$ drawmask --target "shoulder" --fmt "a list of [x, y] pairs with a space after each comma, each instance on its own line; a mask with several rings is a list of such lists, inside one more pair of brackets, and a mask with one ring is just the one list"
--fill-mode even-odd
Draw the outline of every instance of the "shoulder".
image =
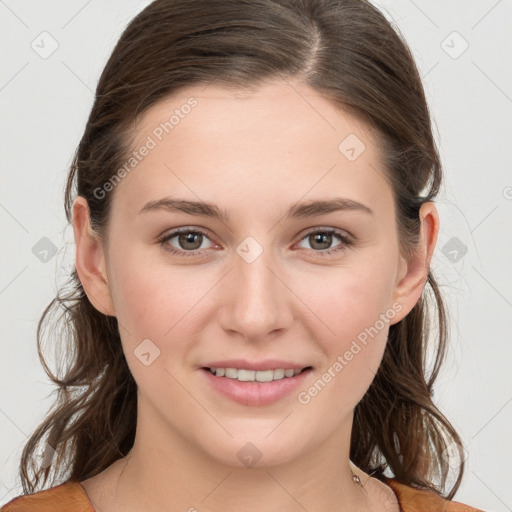
[[94, 508], [88, 498], [84, 488], [78, 482], [68, 481], [64, 483], [32, 494], [22, 495], [16, 497], [0, 508], [0, 512], [95, 512]]
[[457, 502], [448, 500], [431, 491], [416, 489], [401, 483], [393, 479], [387, 479], [386, 484], [390, 486], [395, 493], [398, 499], [403, 512], [483, 512], [485, 511]]

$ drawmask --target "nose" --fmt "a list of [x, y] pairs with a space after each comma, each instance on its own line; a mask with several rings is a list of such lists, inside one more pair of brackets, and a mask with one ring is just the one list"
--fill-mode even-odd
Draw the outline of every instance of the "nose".
[[294, 296], [287, 285], [285, 277], [272, 253], [271, 249], [265, 249], [256, 259], [246, 258], [242, 252], [233, 255], [233, 267], [226, 277], [221, 295], [221, 306], [220, 319], [223, 329], [231, 335], [237, 335], [250, 341], [264, 340], [278, 331], [284, 331], [292, 325], [293, 319], [292, 301]]

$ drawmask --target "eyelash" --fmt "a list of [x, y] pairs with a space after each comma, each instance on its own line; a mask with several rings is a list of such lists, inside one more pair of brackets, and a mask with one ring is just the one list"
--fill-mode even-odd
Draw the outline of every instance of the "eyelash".
[[[305, 234], [300, 241], [315, 233], [335, 235], [343, 242], [331, 249], [323, 250], [311, 250], [322, 257], [328, 257], [333, 256], [344, 251], [354, 243], [345, 233], [334, 228], [314, 228]], [[208, 233], [199, 228], [181, 228], [165, 234], [158, 240], [163, 248], [173, 254], [178, 256], [193, 257], [198, 257], [205, 251], [184, 251], [178, 250], [165, 243], [178, 235], [184, 233], [188, 233], [201, 234], [209, 239]]]

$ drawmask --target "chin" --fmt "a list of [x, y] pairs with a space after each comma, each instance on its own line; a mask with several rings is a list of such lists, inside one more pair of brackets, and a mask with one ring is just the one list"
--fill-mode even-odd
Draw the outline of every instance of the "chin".
[[[235, 433], [234, 429], [230, 431], [234, 437], [221, 434], [217, 436], [208, 436], [208, 443], [202, 443], [201, 449], [220, 464], [233, 467], [244, 468], [260, 467], [259, 468], [275, 466], [285, 464], [299, 457], [307, 448], [301, 440], [308, 439], [311, 443], [311, 438], [305, 432], [301, 435], [291, 435], [287, 432], [279, 432], [279, 427], [273, 431], [268, 429], [254, 428], [255, 420], [250, 418], [253, 428], [244, 429], [243, 433]], [[279, 421], [273, 424], [274, 429]]]

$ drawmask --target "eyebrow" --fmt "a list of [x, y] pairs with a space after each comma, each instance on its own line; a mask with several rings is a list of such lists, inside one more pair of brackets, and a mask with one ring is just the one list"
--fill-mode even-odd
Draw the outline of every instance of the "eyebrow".
[[[293, 203], [285, 214], [285, 219], [294, 218], [306, 218], [318, 216], [338, 211], [359, 211], [370, 215], [374, 215], [373, 210], [367, 206], [357, 201], [346, 198], [337, 198]], [[214, 204], [202, 201], [196, 201], [166, 197], [146, 203], [139, 213], [162, 210], [172, 212], [180, 212], [192, 215], [215, 218], [223, 222], [229, 221], [230, 217], [229, 211], [220, 208]]]

